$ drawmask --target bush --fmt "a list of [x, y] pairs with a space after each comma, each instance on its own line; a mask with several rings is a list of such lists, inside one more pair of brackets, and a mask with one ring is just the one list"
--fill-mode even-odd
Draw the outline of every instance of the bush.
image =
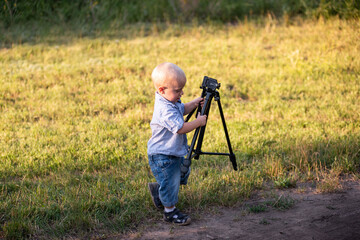
[[179, 0], [158, 1], [152, 0], [145, 1], [135, 0], [125, 0], [121, 1], [111, 0], [88, 0], [76, 1], [66, 0], [58, 1], [36, 0], [32, 1], [22, 0], [13, 1], [9, 0], [4, 0], [0, 10], [0, 21], [4, 23], [6, 27], [16, 23], [25, 23], [33, 20], [50, 22], [54, 24], [61, 24], [69, 22], [70, 20], [82, 23], [88, 23], [93, 25], [102, 24], [108, 24], [114, 21], [124, 24], [129, 23], [162, 21], [179, 22], [196, 20], [205, 21], [211, 20], [213, 21], [228, 22], [235, 21], [248, 17], [265, 15], [270, 12], [277, 16], [287, 15], [288, 16], [301, 15], [309, 17], [317, 17], [321, 16], [326, 17], [337, 15], [346, 18], [350, 18], [359, 17], [360, 2], [353, 0], [344, 0], [340, 1], [332, 0], [305, 0], [301, 1], [291, 0], [258, 0], [254, 1], [246, 0], [241, 1], [227, 0], [197, 0], [193, 1]]

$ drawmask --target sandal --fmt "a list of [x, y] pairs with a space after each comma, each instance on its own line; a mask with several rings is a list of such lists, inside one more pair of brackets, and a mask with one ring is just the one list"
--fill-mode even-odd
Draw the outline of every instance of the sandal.
[[175, 224], [178, 225], [182, 226], [187, 225], [191, 223], [191, 219], [188, 215], [181, 213], [176, 207], [173, 211], [168, 213], [164, 212], [164, 219], [166, 222], [170, 222]]

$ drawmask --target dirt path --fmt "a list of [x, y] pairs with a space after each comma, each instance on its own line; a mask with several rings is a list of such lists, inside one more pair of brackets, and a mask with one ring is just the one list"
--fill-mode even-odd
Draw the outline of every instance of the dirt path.
[[[360, 182], [352, 181], [347, 181], [343, 183], [343, 191], [338, 193], [326, 194], [317, 194], [314, 187], [306, 186], [299, 186], [298, 188], [284, 191], [274, 191], [270, 194], [265, 192], [261, 192], [254, 196], [253, 200], [247, 201], [237, 207], [216, 209], [212, 214], [197, 216], [192, 216], [192, 221], [191, 225], [183, 227], [173, 225], [157, 220], [152, 221], [151, 223], [137, 232], [129, 234], [125, 236], [114, 236], [108, 239], [207, 239], [317, 239], [360, 239]], [[283, 206], [292, 202], [293, 206], [287, 210], [281, 210], [275, 207], [266, 207], [266, 211], [260, 211], [262, 206], [269, 202], [276, 203], [282, 202]], [[274, 200], [268, 200], [269, 196], [279, 196]], [[249, 207], [254, 210], [251, 213]], [[260, 213], [254, 213], [257, 209]], [[162, 217], [159, 212], [159, 219]]]

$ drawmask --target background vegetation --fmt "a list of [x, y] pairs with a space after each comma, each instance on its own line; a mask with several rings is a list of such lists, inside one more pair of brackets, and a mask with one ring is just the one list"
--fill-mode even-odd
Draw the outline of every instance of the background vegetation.
[[[2, 26], [0, 57], [0, 198], [0, 238], [50, 238], [104, 236], [125, 231], [136, 226], [148, 218], [161, 219], [161, 214], [153, 209], [146, 186], [147, 182], [154, 180], [147, 163], [146, 144], [151, 134], [149, 124], [152, 116], [154, 91], [150, 78], [151, 71], [159, 63], [166, 61], [174, 62], [183, 68], [188, 78], [183, 101], [188, 101], [200, 95], [199, 87], [204, 75], [217, 78], [222, 85], [220, 93], [231, 140], [240, 170], [235, 173], [226, 157], [203, 156], [193, 162], [189, 185], [181, 189], [179, 207], [193, 214], [212, 205], [230, 206], [247, 198], [256, 190], [268, 184], [275, 188], [295, 187], [298, 182], [313, 181], [321, 193], [339, 190], [341, 177], [348, 175], [357, 180], [359, 176], [360, 142], [360, 40], [358, 14], [358, 1], [304, 1], [294, 5], [287, 1], [236, 1], [199, 1], [189, 10], [174, 10], [191, 3], [186, 1], [164, 1], [160, 7], [152, 1], [124, 1], [120, 3], [108, 1], [80, 1], [72, 4], [66, 1], [4, 1], [1, 14]], [[211, 109], [204, 145], [204, 151], [228, 151], [216, 104]], [[225, 14], [201, 15], [201, 11], [209, 13], [212, 8]], [[312, 15], [320, 9], [333, 9], [326, 14]], [[301, 18], [288, 16], [301, 12]], [[291, 12], [283, 10], [294, 6]], [[352, 15], [346, 15], [347, 8]]]
[[31, 1], [23, 0], [2, 0], [2, 7], [0, 13], [0, 20], [6, 26], [10, 26], [17, 23], [25, 24], [32, 21], [54, 24], [63, 24], [68, 22], [82, 24], [89, 23], [103, 27], [110, 24], [124, 24], [140, 22], [168, 22], [177, 23], [187, 21], [207, 21], [212, 20], [224, 22], [229, 22], [241, 20], [247, 17], [256, 16], [261, 16], [267, 13], [271, 13], [278, 17], [286, 15], [290, 17], [298, 15], [303, 15], [307, 17], [317, 17], [322, 16], [326, 18], [335, 15], [348, 19], [350, 18], [359, 17], [360, 1], [356, 0], [303, 0], [299, 1], [295, 0], [243, 0], [239, 1], [229, 0], [169, 0], [165, 1], [151, 0], [144, 1], [138, 0], [81, 0], [77, 1], [67, 0], [58, 1], [38, 0]]

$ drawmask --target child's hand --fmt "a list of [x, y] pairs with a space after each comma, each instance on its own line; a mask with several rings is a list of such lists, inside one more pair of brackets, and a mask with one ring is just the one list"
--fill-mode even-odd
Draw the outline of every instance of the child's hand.
[[198, 115], [196, 119], [200, 125], [200, 126], [204, 126], [206, 125], [207, 117], [206, 115], [200, 115], [200, 113], [198, 113]]
[[193, 100], [194, 104], [194, 107], [192, 108], [196, 108], [199, 104], [199, 102], [202, 108], [204, 104], [204, 98], [200, 97], [197, 98]]

